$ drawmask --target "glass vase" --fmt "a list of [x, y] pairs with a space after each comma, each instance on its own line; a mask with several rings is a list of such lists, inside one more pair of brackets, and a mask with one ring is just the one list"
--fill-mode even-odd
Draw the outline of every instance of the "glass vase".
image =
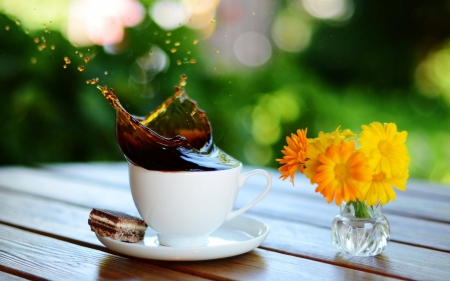
[[347, 254], [354, 256], [374, 256], [382, 252], [387, 245], [390, 239], [390, 229], [389, 224], [386, 218], [382, 213], [382, 208], [380, 203], [374, 206], [368, 206], [363, 202], [356, 201], [356, 202], [341, 203], [340, 214], [335, 217], [331, 228], [332, 241], [340, 253]]

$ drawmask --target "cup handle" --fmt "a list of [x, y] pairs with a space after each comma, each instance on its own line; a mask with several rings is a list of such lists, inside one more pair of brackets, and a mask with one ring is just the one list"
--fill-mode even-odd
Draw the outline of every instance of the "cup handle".
[[267, 184], [265, 188], [261, 194], [249, 204], [239, 209], [228, 214], [226, 220], [230, 220], [240, 215], [248, 210], [256, 204], [262, 199], [263, 199], [270, 189], [272, 184], [272, 180], [270, 174], [266, 171], [261, 169], [257, 169], [252, 171], [241, 176], [239, 183], [239, 188], [241, 188], [247, 180], [250, 177], [257, 174], [261, 174], [265, 176], [267, 180]]

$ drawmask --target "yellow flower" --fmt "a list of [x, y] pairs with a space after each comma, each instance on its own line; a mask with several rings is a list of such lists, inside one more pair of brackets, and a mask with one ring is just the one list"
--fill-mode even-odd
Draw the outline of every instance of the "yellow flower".
[[360, 183], [370, 181], [372, 174], [371, 170], [366, 166], [367, 160], [364, 154], [355, 150], [355, 144], [352, 140], [351, 142], [341, 142], [337, 145], [333, 143], [326, 149], [325, 153], [319, 153], [318, 158], [319, 163], [315, 174], [311, 180], [318, 184], [316, 191], [321, 193], [325, 197], [327, 202], [329, 203], [335, 200], [336, 205], [340, 205], [343, 201], [347, 202], [362, 198], [362, 194], [359, 185]]
[[360, 187], [367, 205], [371, 206], [376, 205], [378, 201], [383, 205], [387, 203], [396, 199], [396, 195], [393, 187], [394, 187], [402, 191], [406, 190], [406, 183], [409, 176], [408, 168], [396, 174], [389, 177], [384, 171], [376, 172], [372, 175], [372, 179], [368, 182], [361, 184]]
[[295, 174], [298, 170], [303, 173], [307, 147], [308, 143], [306, 136], [307, 132], [307, 129], [304, 130], [297, 130], [297, 135], [291, 133], [291, 137], [286, 137], [287, 146], [284, 146], [284, 150], [281, 151], [285, 156], [281, 159], [276, 159], [279, 163], [283, 165], [278, 170], [280, 171], [282, 180], [284, 180], [289, 177], [294, 186], [294, 178]]
[[304, 174], [308, 177], [313, 185], [314, 183], [313, 178], [320, 163], [318, 160], [318, 155], [325, 152], [328, 147], [332, 144], [337, 145], [341, 142], [348, 139], [357, 136], [348, 129], [341, 131], [339, 130], [339, 126], [334, 132], [326, 134], [321, 131], [316, 139], [308, 139], [308, 148], [306, 154], [306, 158]]
[[397, 132], [397, 126], [393, 123], [386, 123], [383, 125], [377, 121], [370, 124], [361, 126], [363, 130], [358, 141], [361, 145], [358, 151], [365, 153], [367, 157], [371, 159], [371, 162], [374, 166], [374, 172], [377, 174], [383, 171], [388, 179], [395, 175], [405, 172], [410, 161], [405, 143], [407, 136], [407, 131]]

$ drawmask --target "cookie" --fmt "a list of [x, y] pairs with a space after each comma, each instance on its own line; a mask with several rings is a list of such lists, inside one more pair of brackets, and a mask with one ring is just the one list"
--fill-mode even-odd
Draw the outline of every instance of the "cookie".
[[147, 226], [145, 222], [141, 219], [124, 213], [110, 210], [93, 208], [89, 216], [88, 223], [90, 226], [92, 231], [101, 236], [110, 238], [116, 240], [135, 243], [143, 239]]

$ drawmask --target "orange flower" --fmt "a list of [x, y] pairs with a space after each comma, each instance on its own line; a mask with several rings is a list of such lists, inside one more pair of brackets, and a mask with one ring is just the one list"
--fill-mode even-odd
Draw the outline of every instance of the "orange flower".
[[341, 142], [347, 140], [356, 136], [356, 135], [348, 129], [341, 131], [339, 130], [339, 126], [334, 132], [330, 133], [324, 133], [321, 131], [318, 136], [318, 138], [312, 139], [308, 139], [308, 149], [306, 153], [306, 159], [308, 159], [305, 164], [304, 174], [311, 180], [311, 184], [314, 184], [313, 178], [320, 163], [318, 160], [318, 155], [325, 152], [328, 147], [332, 144], [337, 145]]
[[355, 150], [355, 144], [352, 140], [351, 142], [341, 142], [337, 145], [332, 143], [325, 152], [318, 155], [319, 164], [315, 174], [311, 180], [318, 184], [316, 191], [321, 193], [326, 199], [329, 204], [334, 200], [336, 205], [340, 205], [343, 199], [345, 202], [354, 201], [357, 199], [361, 199], [363, 194], [359, 188], [359, 184], [363, 182], [367, 182], [371, 180], [372, 172], [366, 165], [367, 159], [364, 154]]
[[290, 180], [294, 186], [294, 177], [296, 172], [299, 171], [303, 173], [307, 147], [308, 143], [306, 136], [307, 132], [307, 128], [303, 130], [297, 130], [297, 135], [291, 133], [291, 137], [286, 137], [287, 146], [284, 146], [284, 150], [281, 151], [285, 156], [281, 159], [276, 159], [279, 163], [283, 165], [278, 170], [280, 171], [282, 180], [284, 180], [290, 177]]

